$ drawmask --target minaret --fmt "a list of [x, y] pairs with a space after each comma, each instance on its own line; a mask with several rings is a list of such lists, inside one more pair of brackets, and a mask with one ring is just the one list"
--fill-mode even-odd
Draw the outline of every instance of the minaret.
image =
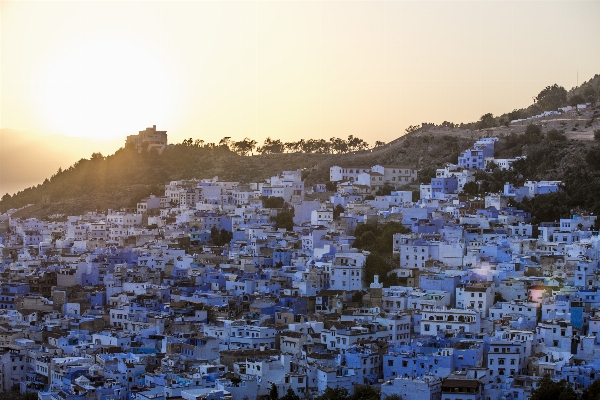
[[383, 285], [379, 281], [379, 276], [374, 274], [374, 281], [370, 285], [370, 307], [379, 307], [381, 310], [382, 304], [382, 295], [383, 291], [382, 289]]

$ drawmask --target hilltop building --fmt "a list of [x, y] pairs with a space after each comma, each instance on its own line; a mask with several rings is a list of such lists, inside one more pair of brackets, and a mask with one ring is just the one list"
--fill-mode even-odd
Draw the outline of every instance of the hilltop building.
[[147, 128], [136, 135], [131, 135], [127, 136], [126, 142], [126, 146], [133, 145], [140, 153], [145, 147], [147, 151], [151, 149], [156, 149], [160, 155], [167, 145], [167, 135], [166, 131], [156, 131], [156, 125], [153, 125], [151, 128]]

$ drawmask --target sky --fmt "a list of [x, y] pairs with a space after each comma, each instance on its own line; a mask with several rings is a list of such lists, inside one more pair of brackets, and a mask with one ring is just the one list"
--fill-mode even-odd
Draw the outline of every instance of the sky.
[[238, 140], [248, 137], [261, 143], [267, 137], [288, 140], [356, 136], [369, 142], [394, 140], [409, 126], [427, 122], [470, 122], [489, 112], [496, 115], [529, 105], [542, 88], [556, 83], [568, 89], [600, 73], [600, 1], [444, 1], [1, 1], [0, 18], [0, 127], [37, 135], [62, 135], [123, 143], [126, 136], [153, 125], [168, 132], [170, 142], [180, 142], [187, 137], [217, 143], [223, 136]]

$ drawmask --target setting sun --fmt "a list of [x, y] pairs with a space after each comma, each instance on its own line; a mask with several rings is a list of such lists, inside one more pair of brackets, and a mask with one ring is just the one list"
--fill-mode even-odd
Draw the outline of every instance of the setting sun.
[[70, 136], [82, 136], [109, 139], [120, 137], [126, 132], [134, 132], [150, 122], [168, 126], [177, 105], [175, 72], [165, 60], [161, 60], [161, 54], [156, 54], [140, 40], [118, 36], [110, 32], [104, 32], [91, 35], [84, 35], [68, 42], [58, 51], [42, 63], [37, 70], [39, 86], [34, 107], [38, 108], [42, 117], [51, 130]]

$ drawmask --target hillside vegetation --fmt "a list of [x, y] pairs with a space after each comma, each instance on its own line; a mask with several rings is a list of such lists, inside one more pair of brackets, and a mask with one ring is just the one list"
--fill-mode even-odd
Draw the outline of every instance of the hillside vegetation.
[[[15, 214], [22, 217], [46, 217], [59, 214], [71, 215], [93, 210], [117, 209], [134, 206], [142, 198], [150, 194], [163, 195], [165, 184], [172, 180], [217, 177], [223, 180], [246, 182], [259, 182], [284, 170], [302, 169], [307, 187], [315, 183], [326, 183], [329, 179], [329, 167], [333, 165], [351, 166], [394, 165], [419, 169], [419, 182], [428, 182], [438, 168], [447, 163], [456, 163], [460, 153], [481, 136], [497, 136], [501, 139], [496, 146], [496, 157], [528, 156], [515, 164], [513, 171], [501, 171], [497, 168], [487, 173], [479, 172], [477, 186], [468, 188], [474, 195], [501, 191], [505, 182], [521, 184], [527, 179], [563, 180], [565, 188], [561, 193], [538, 197], [520, 205], [534, 212], [534, 219], [542, 221], [559, 219], [575, 209], [599, 213], [600, 201], [596, 200], [600, 186], [600, 140], [594, 139], [594, 131], [600, 132], [600, 107], [595, 104], [584, 110], [512, 124], [506, 123], [510, 113], [500, 117], [485, 114], [478, 122], [467, 124], [444, 123], [437, 125], [429, 124], [423, 127], [410, 126], [403, 135], [389, 143], [377, 142], [374, 148], [368, 149], [364, 141], [351, 136], [346, 140], [336, 138], [286, 143], [268, 138], [262, 146], [249, 138], [236, 142], [224, 138], [218, 145], [191, 138], [167, 148], [161, 155], [153, 151], [138, 153], [134, 148], [122, 148], [108, 157], [96, 152], [88, 159], [82, 159], [66, 169], [60, 169], [43, 183], [11, 195], [5, 194], [0, 201], [0, 212], [33, 204]], [[527, 113], [558, 104], [573, 103], [573, 99], [595, 100], [600, 92], [600, 75], [596, 75], [592, 80], [568, 92], [555, 85], [542, 90]], [[404, 188], [415, 190], [417, 185]]]

